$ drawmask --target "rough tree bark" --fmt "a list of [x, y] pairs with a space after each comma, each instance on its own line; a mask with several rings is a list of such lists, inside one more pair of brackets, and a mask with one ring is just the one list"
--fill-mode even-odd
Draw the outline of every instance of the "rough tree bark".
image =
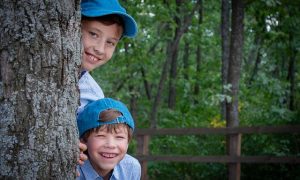
[[288, 69], [288, 74], [287, 79], [289, 82], [289, 93], [288, 102], [289, 100], [288, 108], [292, 111], [296, 110], [295, 109], [295, 104], [294, 106], [295, 98], [295, 90], [296, 88], [295, 83], [295, 79], [296, 69], [295, 71], [296, 57], [297, 51], [293, 44], [293, 38], [294, 40], [292, 33], [290, 33], [289, 38], [289, 50], [290, 54], [288, 60], [289, 58]]
[[23, 0], [13, 1], [6, 0], [0, 4], [0, 37], [1, 41], [0, 48], [1, 67], [0, 92], [0, 141], [1, 145], [0, 168], [0, 179], [75, 179], [75, 169], [78, 150], [78, 139], [76, 123], [76, 112], [79, 96], [76, 84], [78, 79], [78, 68], [80, 64], [80, 31], [79, 24], [80, 20], [79, 1], [64, 0], [58, 1], [27, 1]]
[[190, 40], [185, 39], [184, 42], [184, 50], [183, 61], [183, 65], [184, 73], [183, 71], [184, 77], [184, 78], [187, 82], [189, 79], [189, 72], [188, 74], [189, 66], [189, 57], [190, 53], [189, 48], [190, 50], [189, 41]]
[[[224, 87], [227, 85], [228, 71], [229, 60], [230, 40], [230, 34], [229, 30], [230, 24], [230, 2], [227, 0], [222, 0], [221, 19], [221, 29], [222, 49], [222, 67], [221, 71], [222, 77], [222, 94], [226, 94], [225, 89]], [[224, 101], [221, 102], [221, 120], [225, 120], [226, 114], [226, 102], [224, 98]]]
[[[202, 49], [200, 43], [197, 45], [196, 52], [196, 75], [195, 79], [196, 79], [194, 87], [194, 95], [197, 96], [200, 94], [200, 74], [201, 70], [202, 54]], [[202, 0], [199, 0], [200, 7], [198, 11], [199, 17], [198, 21], [199, 27], [202, 25], [203, 21], [203, 4]], [[202, 34], [200, 30], [199, 31], [199, 40], [202, 36]], [[198, 104], [198, 100], [194, 100], [195, 105], [196, 104]]]

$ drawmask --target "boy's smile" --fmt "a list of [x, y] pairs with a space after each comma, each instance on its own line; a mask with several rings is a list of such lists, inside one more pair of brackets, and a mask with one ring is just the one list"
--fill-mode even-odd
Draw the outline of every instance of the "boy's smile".
[[105, 158], [113, 158], [117, 156], [117, 154], [105, 153], [101, 153], [101, 156]]
[[107, 25], [95, 20], [82, 20], [82, 41], [83, 45], [82, 68], [85, 70], [90, 71], [104, 64], [110, 60], [113, 54], [115, 49], [118, 42], [121, 37], [123, 31], [122, 27], [121, 27], [116, 24]]

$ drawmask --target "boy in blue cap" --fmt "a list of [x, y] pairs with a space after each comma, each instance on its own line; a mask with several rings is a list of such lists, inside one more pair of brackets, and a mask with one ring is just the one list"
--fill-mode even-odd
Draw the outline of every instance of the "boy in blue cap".
[[76, 178], [78, 180], [104, 179], [117, 180], [127, 179], [134, 180], [140, 180], [141, 174], [141, 167], [137, 159], [127, 154], [127, 151], [129, 143], [132, 138], [134, 129], [134, 121], [126, 106], [122, 102], [109, 98], [104, 98], [88, 104], [79, 115], [77, 121], [81, 142], [87, 145], [87, 154], [89, 158], [82, 166], [77, 166], [81, 176]]
[[83, 48], [82, 61], [81, 65], [82, 69], [81, 77], [79, 81], [80, 99], [80, 106], [78, 109], [78, 113], [80, 113], [85, 105], [98, 99], [104, 98], [103, 91], [88, 72], [104, 64], [110, 60], [120, 39], [123, 37], [134, 37], [137, 33], [137, 25], [135, 21], [118, 2], [118, 0], [82, 0], [81, 5], [82, 23], [82, 38]]

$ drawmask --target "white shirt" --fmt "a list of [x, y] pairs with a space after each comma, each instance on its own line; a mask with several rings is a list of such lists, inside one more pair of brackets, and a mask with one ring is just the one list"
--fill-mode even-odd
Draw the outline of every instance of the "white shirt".
[[81, 112], [87, 104], [93, 101], [100, 100], [98, 99], [104, 98], [104, 94], [101, 88], [89, 73], [87, 70], [81, 77], [79, 80], [78, 84], [80, 93], [80, 105], [77, 111], [77, 114]]

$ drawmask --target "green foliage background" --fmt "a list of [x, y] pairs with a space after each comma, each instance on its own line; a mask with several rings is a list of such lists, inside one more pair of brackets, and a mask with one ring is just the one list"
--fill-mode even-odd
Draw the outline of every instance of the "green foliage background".
[[[254, 1], [246, 0], [243, 61], [239, 97], [239, 117], [241, 126], [300, 124], [300, 77], [299, 73], [300, 65], [300, 1], [284, 0], [260, 0]], [[176, 6], [175, 1], [144, 0], [140, 1], [128, 0], [121, 2], [136, 20], [139, 27], [139, 32], [136, 38], [132, 39], [125, 38], [118, 44], [118, 48], [112, 60], [92, 73], [107, 97], [117, 98], [129, 105], [130, 99], [134, 98], [137, 102], [136, 113], [137, 128], [149, 128], [149, 116], [160, 77], [163, 64], [166, 59], [166, 43], [173, 35], [176, 24], [173, 19], [173, 15], [181, 16], [175, 11]], [[158, 113], [157, 124], [159, 128], [212, 127], [222, 127], [226, 123], [220, 119], [220, 102], [225, 98], [221, 93], [221, 38], [220, 31], [221, 1], [209, 1], [203, 0], [203, 21], [200, 26], [198, 22], [199, 15], [195, 13], [192, 24], [181, 40], [179, 49], [178, 74], [176, 82], [177, 92], [175, 109], [167, 108], [168, 87], [166, 82]], [[188, 155], [225, 155], [225, 139], [221, 136], [160, 136], [151, 139], [150, 152], [157, 155], [167, 154]], [[148, 167], [149, 179], [226, 179], [227, 175], [225, 164], [211, 163], [164, 163], [149, 162]], [[289, 155], [300, 156], [300, 140], [299, 135], [246, 135], [242, 137], [242, 155], [274, 155], [278, 156]], [[276, 164], [242, 164], [242, 179], [271, 179], [275, 177], [282, 179], [300, 179], [300, 165]], [[288, 74], [289, 60], [295, 57], [295, 74], [294, 109], [290, 109], [288, 105], [291, 85], [287, 78]], [[196, 49], [197, 44], [201, 46], [202, 56], [200, 73], [197, 73], [195, 65]], [[254, 48], [259, 48], [260, 63], [257, 68], [257, 72], [253, 74], [255, 60], [249, 58]], [[189, 65], [187, 70], [183, 68], [184, 43], [189, 43]], [[144, 85], [144, 79], [151, 84], [151, 99], [147, 98]], [[200, 81], [200, 95], [194, 95], [193, 89], [198, 77]], [[193, 8], [195, 1], [186, 1], [185, 5], [189, 8]], [[129, 152], [134, 154], [136, 142], [133, 142]], [[141, 73], [141, 68], [145, 69], [146, 74], [145, 79]], [[261, 43], [255, 43], [255, 38], [259, 38]], [[169, 28], [164, 28], [165, 23], [169, 24]], [[184, 73], [188, 74], [189, 78], [184, 78]]]

